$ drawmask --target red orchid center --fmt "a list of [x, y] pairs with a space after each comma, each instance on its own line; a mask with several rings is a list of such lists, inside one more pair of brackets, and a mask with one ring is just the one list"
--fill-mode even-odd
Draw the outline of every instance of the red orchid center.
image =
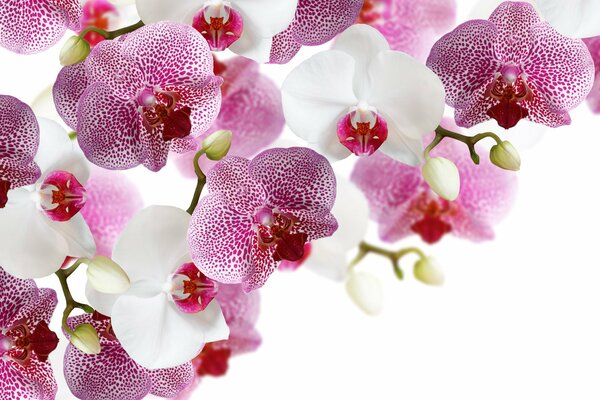
[[220, 0], [211, 0], [197, 13], [193, 19], [192, 25], [207, 41], [212, 51], [222, 51], [229, 47], [241, 37], [243, 30], [243, 18], [238, 12]]
[[514, 127], [521, 119], [525, 118], [529, 115], [528, 110], [520, 105], [520, 103], [531, 100], [533, 96], [532, 92], [519, 68], [514, 66], [509, 65], [503, 67], [501, 71], [493, 82], [488, 87], [485, 94], [498, 102], [487, 111], [487, 115], [496, 120], [500, 126], [506, 129]]
[[381, 18], [382, 16], [380, 9], [382, 6], [382, 0], [365, 0], [357, 20], [357, 23], [364, 24], [372, 24]]
[[172, 292], [172, 298], [181, 311], [187, 313], [197, 313], [204, 310], [214, 298], [218, 291], [218, 284], [214, 281], [206, 276], [192, 263], [185, 263], [174, 274], [172, 280], [173, 289]]
[[416, 222], [411, 226], [411, 230], [419, 235], [425, 243], [433, 244], [439, 241], [446, 234], [452, 230], [452, 226], [443, 219], [446, 216], [450, 215], [455, 212], [452, 203], [440, 198], [435, 199], [429, 198], [425, 192], [420, 197], [414, 209], [416, 211], [422, 214], [422, 218]]
[[[116, 7], [106, 0], [88, 0], [83, 6], [83, 17], [81, 23], [81, 31], [89, 27], [96, 27], [105, 30], [109, 30], [111, 20], [117, 16], [117, 12]], [[95, 32], [88, 32], [83, 38], [93, 47], [105, 39], [102, 36]]]
[[54, 221], [64, 222], [69, 220], [79, 212], [86, 202], [86, 190], [73, 174], [65, 171], [52, 171], [44, 180], [39, 191], [41, 208], [50, 219]]
[[197, 376], [212, 376], [217, 377], [225, 375], [228, 369], [228, 362], [231, 355], [231, 349], [222, 345], [217, 346], [223, 342], [216, 342], [212, 343], [209, 343], [205, 345], [201, 353], [192, 361], [196, 369]]
[[164, 91], [152, 88], [144, 88], [138, 94], [137, 99], [143, 119], [143, 122], [146, 128], [151, 131], [157, 129], [161, 134], [163, 140], [167, 142], [176, 138], [183, 138], [189, 135], [192, 127], [191, 118], [191, 111], [190, 107], [179, 104], [180, 96], [176, 93]]
[[0, 334], [0, 357], [6, 357], [22, 365], [26, 364], [31, 358], [32, 354], [36, 354], [38, 359], [43, 362], [47, 360], [49, 355], [57, 346], [59, 341], [57, 336], [54, 332], [50, 330], [46, 322], [44, 321], [39, 322], [32, 332], [23, 320], [11, 328], [3, 330]]
[[258, 234], [259, 248], [263, 251], [273, 246], [274, 250], [273, 257], [275, 261], [287, 260], [288, 261], [299, 261], [304, 255], [304, 246], [308, 239], [308, 235], [303, 232], [298, 232], [295, 228], [297, 220], [295, 217], [289, 214], [280, 212], [276, 209], [271, 209], [266, 207], [259, 210], [255, 215], [256, 228]]
[[11, 186], [11, 185], [10, 181], [0, 179], [0, 209], [5, 207], [8, 201], [8, 191], [10, 190]]
[[350, 111], [338, 122], [337, 131], [339, 142], [357, 156], [368, 156], [374, 153], [384, 142], [387, 138], [388, 134], [388, 128], [387, 123], [384, 118], [377, 113], [374, 109], [360, 107]]

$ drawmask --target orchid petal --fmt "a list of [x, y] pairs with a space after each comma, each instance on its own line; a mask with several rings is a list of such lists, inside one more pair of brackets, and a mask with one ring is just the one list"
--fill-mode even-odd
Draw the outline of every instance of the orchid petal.
[[586, 38], [600, 35], [600, 3], [593, 1], [579, 0], [566, 2], [561, 0], [535, 0], [544, 18], [560, 32], [564, 35], [576, 38]]
[[166, 2], [163, 0], [136, 0], [136, 8], [141, 20], [147, 25], [161, 21], [165, 21], [186, 22], [191, 23], [195, 12], [202, 8], [205, 0], [178, 0], [174, 2]]

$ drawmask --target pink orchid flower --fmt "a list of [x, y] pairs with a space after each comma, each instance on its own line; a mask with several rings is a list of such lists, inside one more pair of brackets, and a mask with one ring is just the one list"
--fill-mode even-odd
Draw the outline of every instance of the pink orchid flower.
[[144, 398], [149, 394], [166, 398], [173, 398], [192, 383], [194, 376], [194, 372], [191, 361], [175, 367], [163, 369], [147, 369], [135, 362], [123, 348], [113, 332], [110, 318], [98, 313], [93, 313], [70, 318], [68, 322], [71, 328], [84, 323], [93, 325], [100, 336], [101, 352], [97, 355], [91, 355], [83, 353], [74, 346], [69, 344], [64, 357], [64, 371], [67, 384], [73, 395], [82, 400], [136, 400]]
[[214, 76], [212, 56], [205, 40], [191, 26], [166, 22], [143, 27], [117, 40], [104, 41], [95, 47], [84, 63], [74, 65], [63, 68], [54, 86], [54, 97], [57, 110], [67, 125], [76, 130], [80, 146], [90, 161], [99, 166], [108, 169], [127, 169], [142, 164], [152, 171], [158, 171], [165, 165], [169, 151], [183, 152], [195, 147], [194, 137], [205, 132], [217, 116], [221, 98], [219, 89], [222, 79]]
[[365, 0], [364, 5], [360, 13], [358, 22], [370, 25], [379, 30], [386, 38], [392, 50], [405, 52], [420, 60], [425, 61], [431, 48], [437, 39], [454, 25], [456, 13], [456, 0], [422, 0], [417, 2], [410, 0]]
[[[422, 177], [420, 168], [408, 166], [383, 155], [359, 160], [355, 166], [351, 179], [363, 192], [369, 201], [371, 216], [379, 225], [379, 237], [386, 242], [394, 242], [416, 233], [426, 242], [432, 244], [437, 242], [446, 234], [450, 233], [458, 237], [479, 241], [494, 239], [493, 225], [505, 216], [513, 203], [516, 192], [516, 175], [509, 171], [501, 170], [482, 157], [480, 165], [476, 165], [472, 162], [468, 149], [464, 144], [445, 140], [432, 151], [432, 156], [442, 156], [454, 161], [458, 168], [461, 178], [461, 188], [458, 198], [453, 202], [447, 201], [434, 194]], [[451, 129], [453, 124], [445, 122], [444, 125]]]
[[295, 56], [302, 46], [316, 46], [326, 43], [345, 30], [355, 22], [363, 5], [363, 0], [299, 0], [294, 19], [287, 29], [276, 35], [273, 39], [270, 56], [270, 63], [284, 64], [288, 62]]
[[337, 228], [337, 223], [331, 212], [336, 192], [336, 181], [332, 168], [324, 157], [309, 149], [296, 147], [287, 149], [270, 149], [259, 154], [252, 161], [239, 157], [228, 157], [222, 161], [207, 174], [208, 195], [202, 198], [192, 217], [188, 234], [188, 242], [192, 258], [200, 270], [210, 278], [223, 283], [242, 283], [246, 292], [262, 287], [281, 260], [295, 261], [303, 256], [305, 242], [332, 235]]
[[35, 183], [41, 174], [38, 165], [33, 161], [39, 145], [39, 125], [33, 112], [29, 106], [17, 99], [11, 96], [0, 95], [0, 209], [4, 208], [8, 201], [8, 191], [20, 187]]
[[47, 360], [49, 355], [58, 345], [58, 336], [49, 329], [48, 325], [58, 301], [54, 289], [38, 289], [34, 281], [30, 279], [25, 280], [13, 277], [0, 268], [0, 330], [0, 398], [7, 400], [38, 399], [43, 400], [54, 400], [57, 390], [57, 385], [50, 365]]
[[93, 235], [97, 249], [96, 254], [110, 257], [116, 240], [128, 222], [143, 206], [143, 201], [140, 193], [134, 183], [119, 172], [106, 170], [99, 168], [93, 168], [89, 179], [86, 184], [86, 204], [80, 212], [87, 223]]
[[[219, 130], [229, 130], [233, 132], [231, 147], [228, 154], [243, 157], [251, 157], [265, 149], [279, 137], [285, 125], [280, 90], [274, 82], [259, 71], [259, 64], [249, 59], [242, 57], [235, 57], [221, 62], [215, 58], [215, 74], [223, 78], [225, 83], [221, 86], [222, 100], [220, 112], [214, 124], [208, 129], [207, 133], [196, 138], [197, 148], [201, 147], [202, 141], [210, 134]], [[176, 156], [176, 162], [184, 177], [196, 178], [193, 162], [195, 151]], [[201, 157], [198, 162], [205, 173], [217, 163], [205, 157]]]
[[37, 0], [33, 1], [1, 0], [0, 5], [0, 46], [17, 53], [30, 54], [46, 50], [58, 42], [64, 34], [67, 28], [75, 31], [79, 29], [82, 10], [79, 0]]
[[426, 64], [439, 75], [446, 89], [446, 103], [455, 108], [455, 119], [458, 126], [469, 127], [493, 118], [502, 127], [508, 129], [516, 125], [523, 118], [551, 127], [557, 127], [570, 123], [569, 111], [579, 105], [586, 97], [592, 86], [594, 75], [594, 66], [589, 52], [581, 40], [568, 38], [560, 34], [549, 24], [541, 20], [533, 6], [523, 2], [503, 2], [492, 14], [488, 20], [470, 20], [443, 37], [435, 44]]
[[[106, 30], [110, 30], [114, 21], [118, 15], [117, 8], [114, 4], [106, 0], [87, 0], [83, 5], [83, 16], [81, 22], [81, 28], [80, 32], [89, 27], [94, 27]], [[83, 38], [93, 47], [105, 39], [99, 34], [95, 32], [88, 32]]]

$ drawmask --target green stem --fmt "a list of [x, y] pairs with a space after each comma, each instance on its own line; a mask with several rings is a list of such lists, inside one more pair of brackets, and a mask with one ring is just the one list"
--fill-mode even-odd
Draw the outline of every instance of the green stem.
[[194, 163], [194, 168], [197, 178], [197, 183], [195, 191], [190, 205], [186, 212], [192, 215], [198, 203], [203, 189], [206, 183], [206, 177], [199, 165], [199, 158], [204, 154], [204, 150], [199, 150], [196, 154], [193, 161]]
[[80, 265], [89, 260], [82, 258], [75, 262], [72, 266], [66, 269], [60, 269], [55, 273], [59, 280], [64, 296], [66, 304], [65, 308], [63, 312], [62, 323], [63, 329], [69, 334], [73, 334], [73, 332], [69, 327], [67, 323], [69, 316], [77, 307], [87, 313], [91, 313], [95, 310], [90, 306], [86, 304], [75, 301], [73, 297], [67, 282], [68, 278]]
[[144, 24], [141, 20], [136, 23], [114, 31], [107, 31], [103, 29], [91, 26], [82, 31], [79, 35], [82, 39], [87, 33], [92, 32], [97, 33], [105, 39], [110, 40], [114, 39], [120, 36], [134, 31], [144, 26]]
[[372, 253], [387, 258], [391, 261], [394, 271], [398, 279], [402, 280], [404, 276], [403, 272], [400, 266], [400, 260], [407, 255], [412, 253], [417, 255], [421, 258], [425, 258], [425, 254], [417, 247], [412, 247], [401, 249], [394, 251], [384, 249], [370, 244], [363, 241], [359, 245], [359, 253], [350, 264], [349, 269], [351, 270], [366, 257], [367, 254]]
[[468, 136], [455, 132], [451, 131], [439, 126], [435, 131], [436, 135], [432, 142], [427, 146], [424, 152], [425, 158], [429, 158], [429, 155], [432, 149], [436, 147], [445, 138], [450, 138], [466, 144], [469, 150], [472, 159], [475, 164], [479, 164], [480, 158], [476, 151], [475, 146], [478, 142], [488, 137], [493, 138], [499, 145], [502, 141], [499, 136], [491, 132], [486, 132], [478, 134], [474, 136]]

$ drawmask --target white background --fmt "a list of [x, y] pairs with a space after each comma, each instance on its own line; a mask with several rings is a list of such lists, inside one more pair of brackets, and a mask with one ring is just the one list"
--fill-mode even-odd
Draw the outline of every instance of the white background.
[[[360, 266], [382, 279], [385, 292], [385, 310], [380, 317], [366, 317], [346, 297], [343, 285], [327, 281], [308, 271], [275, 274], [262, 291], [262, 312], [258, 327], [265, 341], [258, 352], [231, 360], [229, 373], [224, 379], [205, 378], [198, 390], [197, 399], [234, 399], [240, 397], [274, 399], [336, 398], [351, 399], [465, 400], [600, 399], [600, 323], [600, 264], [598, 260], [600, 216], [599, 177], [600, 116], [593, 116], [585, 104], [572, 113], [573, 123], [570, 127], [547, 131], [542, 140], [530, 150], [522, 150], [523, 166], [519, 173], [520, 191], [510, 217], [496, 227], [497, 240], [482, 245], [447, 237], [435, 246], [422, 246], [426, 252], [435, 255], [445, 267], [447, 282], [443, 288], [429, 288], [415, 281], [410, 274], [412, 259], [405, 265], [406, 281], [396, 281], [387, 260], [370, 255]], [[45, 87], [52, 84], [59, 69], [58, 47], [37, 56], [18, 56], [0, 49], [0, 92], [30, 102]], [[187, 207], [195, 182], [181, 178], [172, 164], [156, 175], [139, 168], [129, 172], [143, 192], [147, 204], [168, 204]], [[293, 66], [316, 50], [305, 48], [291, 66], [266, 66], [264, 70], [280, 84]], [[459, 21], [463, 21], [475, 2], [459, 0]], [[351, 161], [335, 166], [343, 174], [349, 173]], [[393, 245], [397, 248], [420, 243], [415, 238]], [[42, 283], [59, 287], [51, 276]], [[374, 225], [368, 239], [377, 243]], [[526, 137], [530, 132], [521, 130], [518, 134]]]

